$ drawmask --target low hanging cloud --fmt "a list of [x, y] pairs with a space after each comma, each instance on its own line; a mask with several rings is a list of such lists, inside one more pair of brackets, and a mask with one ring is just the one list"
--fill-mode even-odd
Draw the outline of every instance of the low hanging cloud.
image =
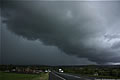
[[[74, 55], [81, 58], [86, 58], [91, 61], [101, 64], [106, 63], [111, 63], [109, 62], [115, 63], [119, 63], [120, 61], [120, 55], [119, 53], [120, 49], [118, 49], [118, 47], [116, 51], [116, 46], [120, 46], [116, 44], [116, 39], [117, 37], [117, 42], [120, 41], [120, 36], [118, 35], [120, 28], [117, 26], [110, 26], [118, 23], [115, 22], [120, 22], [119, 17], [120, 19], [120, 15], [118, 13], [120, 13], [119, 7], [120, 3], [118, 2], [110, 2], [102, 4], [102, 2], [62, 2], [32, 1], [19, 1], [15, 2], [3, 2], [2, 9], [2, 15], [6, 20], [2, 22], [6, 22], [7, 26], [8, 29], [17, 35], [25, 38], [31, 40], [39, 40], [41, 41], [46, 45], [59, 47], [58, 48], [63, 51], [67, 54], [70, 55]], [[117, 34], [115, 31], [113, 30], [117, 30]], [[109, 34], [105, 35], [107, 34], [105, 33], [111, 33]], [[113, 35], [111, 34], [116, 34], [117, 35]], [[115, 15], [117, 14], [117, 18]], [[114, 11], [113, 13], [111, 12]]]

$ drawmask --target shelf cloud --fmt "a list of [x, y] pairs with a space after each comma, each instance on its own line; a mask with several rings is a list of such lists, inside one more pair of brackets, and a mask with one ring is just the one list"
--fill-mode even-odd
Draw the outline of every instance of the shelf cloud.
[[91, 61], [99, 64], [114, 63], [119, 63], [120, 61], [120, 53], [119, 55], [120, 49], [120, 2], [81, 2], [83, 1], [76, 2], [68, 1], [70, 2], [65, 1], [61, 2], [53, 1], [54, 2], [44, 1], [14, 1], [12, 2], [3, 2], [2, 9], [2, 16], [6, 19], [2, 22], [4, 22], [7, 24], [7, 28], [16, 35], [24, 37], [25, 39], [32, 40], [32, 41], [37, 40], [41, 41], [44, 45], [55, 46], [57, 47], [68, 55], [80, 57], [78, 58], [86, 58]]

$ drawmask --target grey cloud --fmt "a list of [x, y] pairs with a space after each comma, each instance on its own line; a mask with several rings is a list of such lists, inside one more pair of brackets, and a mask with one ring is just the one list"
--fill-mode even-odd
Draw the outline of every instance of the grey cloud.
[[113, 35], [106, 34], [104, 37], [111, 40], [111, 39], [115, 39], [118, 38], [119, 39], [120, 38], [120, 34], [111, 34]]
[[112, 48], [116, 49], [120, 49], [120, 41], [116, 42], [112, 45]]
[[[4, 4], [3, 7], [3, 14], [9, 14], [9, 16], [7, 16], [8, 20], [7, 21], [8, 29], [14, 33], [18, 35], [28, 39], [29, 40], [38, 40], [42, 41], [45, 45], [52, 45], [57, 47], [69, 55], [75, 55], [79, 57], [86, 58], [88, 58], [88, 60], [93, 61], [99, 63], [116, 62], [120, 62], [119, 58], [115, 59], [114, 57], [111, 56], [115, 55], [113, 53], [114, 51], [112, 50], [108, 47], [105, 46], [108, 44], [104, 44], [104, 39], [101, 38], [104, 37], [106, 31], [108, 28], [106, 27], [107, 23], [104, 22], [109, 18], [105, 19], [101, 18], [100, 13], [95, 10], [98, 10], [93, 8], [96, 6], [92, 6], [92, 4], [88, 2], [35, 2], [37, 1], [31, 2], [26, 2], [22, 1], [24, 2], [16, 2], [8, 3], [8, 5]], [[98, 2], [96, 3], [93, 2], [93, 4], [99, 4], [101, 5], [102, 4]], [[111, 5], [116, 5], [113, 3], [108, 3]], [[114, 37], [112, 36], [105, 36], [106, 37]], [[12, 5], [12, 6], [10, 9], [9, 6]], [[94, 9], [92, 13], [91, 9]], [[106, 4], [103, 6], [106, 7]], [[108, 15], [110, 16], [111, 15], [112, 17], [112, 14]], [[116, 53], [118, 53], [118, 52], [114, 52]], [[90, 5], [90, 9], [89, 7]]]

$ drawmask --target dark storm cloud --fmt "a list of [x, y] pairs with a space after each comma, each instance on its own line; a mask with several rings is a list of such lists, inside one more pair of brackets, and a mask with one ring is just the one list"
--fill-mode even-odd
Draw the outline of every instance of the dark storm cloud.
[[[111, 36], [106, 35], [106, 32], [110, 33], [110, 35], [114, 33], [112, 30], [114, 26], [110, 27], [107, 26], [111, 26], [107, 23], [112, 22], [112, 24], [115, 24], [115, 21], [112, 21], [112, 19], [117, 20], [119, 23], [118, 17], [120, 17], [119, 12], [119, 7], [120, 3], [114, 2], [110, 2], [102, 4], [100, 3], [102, 2], [90, 2], [92, 3], [86, 2], [49, 2], [33, 1], [35, 2], [30, 1], [28, 2], [24, 1], [22, 2], [14, 2], [4, 3], [2, 9], [3, 7], [3, 13], [2, 11], [4, 17], [7, 17], [7, 25], [9, 30], [18, 35], [28, 39], [29, 40], [38, 40], [42, 41], [45, 45], [52, 45], [57, 47], [69, 55], [75, 55], [78, 57], [82, 58], [86, 58], [91, 61], [93, 61], [99, 63], [116, 62], [120, 62], [120, 57], [117, 56], [120, 56], [116, 50], [115, 52], [114, 48], [110, 47], [110, 45], [115, 43], [115, 39], [117, 37], [119, 38], [119, 36]], [[115, 11], [114, 12], [105, 17], [104, 15], [108, 14], [106, 13], [107, 8], [109, 13], [113, 10]], [[110, 42], [108, 39], [110, 38], [114, 38]], [[117, 14], [117, 18], [115, 18], [116, 13]], [[118, 30], [119, 33], [118, 27], [115, 28]], [[112, 8], [112, 9], [109, 8], [113, 7]]]
[[[1, 34], [2, 36], [1, 31], [1, 22], [2, 24], [1, 15], [0, 18], [0, 65], [1, 63]], [[1, 14], [1, 7], [0, 9], [0, 16]]]
[[2, 64], [14, 64], [21, 65], [19, 64], [26, 65], [33, 65], [31, 64], [36, 65], [34, 64], [43, 65], [69, 65], [86, 64], [96, 64], [92, 62], [87, 60], [88, 59], [80, 59], [74, 56], [70, 56], [65, 54], [64, 52], [60, 51], [57, 47], [53, 46], [47, 46], [43, 44], [38, 40], [29, 40], [25, 39], [22, 37], [20, 37], [14, 34], [8, 30], [6, 24], [2, 24], [2, 39], [1, 37], [2, 43], [2, 57], [1, 61], [2, 59]]

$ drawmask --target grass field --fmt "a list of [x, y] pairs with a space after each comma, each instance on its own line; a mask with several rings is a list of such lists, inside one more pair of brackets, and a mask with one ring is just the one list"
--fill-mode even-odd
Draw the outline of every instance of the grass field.
[[0, 72], [0, 80], [48, 80], [48, 73], [43, 73], [35, 75], [37, 74], [22, 74], [14, 73], [10, 73]]

